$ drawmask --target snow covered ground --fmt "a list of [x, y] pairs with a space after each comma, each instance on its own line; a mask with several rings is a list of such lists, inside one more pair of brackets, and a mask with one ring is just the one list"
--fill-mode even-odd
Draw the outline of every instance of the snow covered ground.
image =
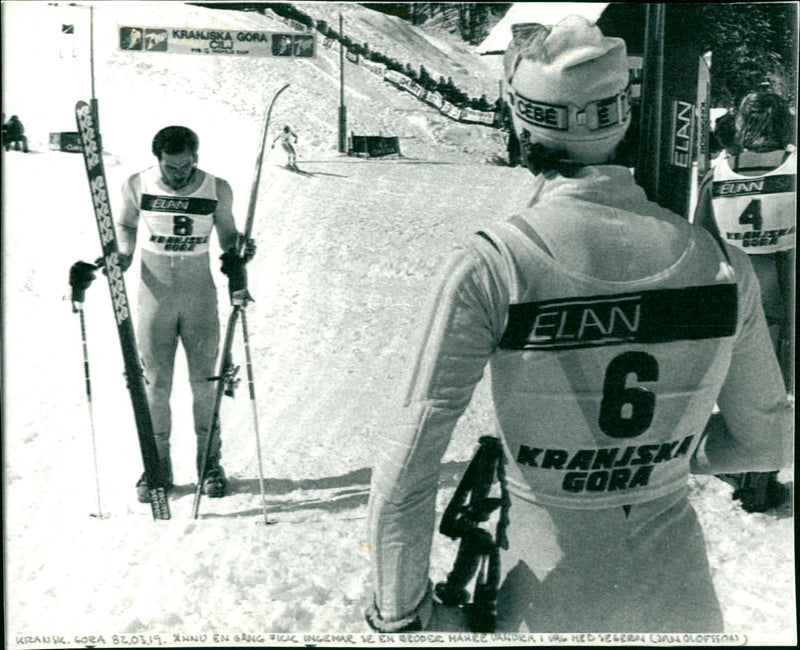
[[[232, 182], [237, 218], [243, 223], [264, 103], [284, 82], [292, 84], [276, 105], [274, 125], [290, 124], [301, 134], [299, 165], [313, 176], [285, 171], [282, 151], [268, 153], [254, 232], [260, 248], [248, 271], [255, 302], [247, 310], [254, 360], [266, 510], [278, 523], [265, 526], [251, 406], [245, 385], [223, 405], [223, 454], [232, 493], [222, 500], [202, 499], [199, 520], [191, 519], [194, 446], [185, 366], [179, 353], [173, 399], [173, 461], [177, 488], [171, 497], [172, 520], [155, 523], [133, 494], [141, 464], [107, 288], [102, 278], [87, 292], [86, 313], [101, 500], [97, 502], [89, 412], [84, 391], [79, 321], [66, 299], [68, 266], [97, 258], [99, 247], [81, 156], [47, 150], [48, 132], [74, 130], [74, 101], [89, 98], [88, 9], [41, 2], [3, 3], [3, 112], [22, 117], [35, 153], [3, 153], [3, 452], [5, 633], [7, 648], [146, 645], [201, 646], [343, 645], [368, 633], [362, 614], [370, 589], [364, 524], [375, 434], [399, 398], [428, 295], [443, 262], [461, 239], [488, 220], [505, 218], [526, 204], [530, 183], [528, 172], [486, 164], [505, 149], [498, 133], [484, 127], [457, 125], [355, 65], [346, 67], [348, 118], [356, 133], [399, 135], [404, 158], [366, 161], [337, 154], [338, 51], [324, 49], [311, 61], [135, 53], [116, 50], [116, 24], [284, 30], [286, 25], [264, 15], [197, 8], [176, 2], [104, 2], [95, 4], [95, 73], [109, 185], [117, 189], [127, 175], [151, 164], [150, 139], [161, 126], [179, 122], [195, 129], [201, 137], [200, 165]], [[792, 506], [765, 514], [747, 515], [730, 500], [731, 487], [713, 478], [692, 479], [692, 497], [706, 532], [711, 563], [729, 634], [741, 643], [793, 645], [796, 640]], [[490, 95], [497, 82], [486, 59], [381, 15], [344, 3], [345, 25], [398, 60], [414, 61]], [[441, 477], [440, 506], [444, 506], [490, 420], [489, 392], [481, 384], [447, 451]], [[455, 546], [437, 535], [432, 562], [432, 579], [442, 579], [453, 561]], [[75, 58], [58, 31], [66, 23], [75, 23]], [[331, 21], [334, 9], [320, 3], [302, 8]], [[228, 312], [223, 280], [215, 267], [223, 323]], [[713, 639], [675, 639], [671, 645], [713, 645]], [[132, 297], [137, 283], [136, 263], [125, 278]], [[240, 341], [233, 352], [237, 363], [244, 363]], [[793, 486], [791, 469], [780, 478]]]

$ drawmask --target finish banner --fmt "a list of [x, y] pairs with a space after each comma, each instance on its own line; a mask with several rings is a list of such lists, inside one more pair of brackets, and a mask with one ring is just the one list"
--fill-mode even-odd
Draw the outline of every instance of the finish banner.
[[312, 58], [317, 53], [314, 34], [300, 33], [257, 32], [241, 30], [127, 26], [119, 26], [119, 49], [127, 51], [160, 52], [183, 54], [212, 54], [269, 57]]

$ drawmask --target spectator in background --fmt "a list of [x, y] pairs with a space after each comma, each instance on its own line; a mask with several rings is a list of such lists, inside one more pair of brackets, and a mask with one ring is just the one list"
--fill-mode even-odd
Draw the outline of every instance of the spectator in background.
[[[734, 121], [733, 114], [724, 115], [722, 138], [728, 138], [726, 149], [717, 159], [701, 185], [694, 221], [731, 245], [747, 253], [758, 278], [762, 303], [771, 338], [788, 390], [793, 393], [793, 356], [796, 188], [796, 151], [792, 139], [793, 118], [785, 101], [777, 94], [762, 90], [744, 96]], [[777, 481], [777, 472], [724, 475], [720, 477], [734, 485], [733, 499], [739, 499], [747, 512], [762, 512], [782, 504], [788, 496], [788, 489]], [[735, 124], [734, 134], [728, 134], [732, 120]]]
[[29, 153], [27, 137], [25, 135], [25, 129], [18, 116], [13, 115], [3, 128], [3, 143], [5, 151], [9, 151], [12, 144], [16, 151], [20, 151], [20, 143], [22, 146], [22, 152]]

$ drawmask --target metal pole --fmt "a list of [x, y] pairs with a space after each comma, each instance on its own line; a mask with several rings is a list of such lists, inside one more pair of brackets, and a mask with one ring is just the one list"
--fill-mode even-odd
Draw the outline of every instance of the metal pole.
[[97, 457], [96, 436], [91, 387], [86, 329], [84, 313], [82, 301], [73, 300], [73, 312], [79, 313], [82, 344], [85, 385], [86, 396], [89, 413], [92, 450], [95, 474], [95, 483], [97, 503], [97, 513], [90, 516], [103, 519], [107, 517], [102, 512], [98, 459]]
[[[344, 46], [340, 39], [340, 96], [339, 119], [339, 153], [346, 153], [347, 148], [346, 127], [346, 108], [344, 102]], [[339, 16], [339, 30], [340, 38], [343, 38], [343, 22], [342, 13]]]
[[102, 140], [100, 132], [99, 113], [98, 103], [95, 94], [94, 54], [94, 39], [93, 37], [94, 31], [93, 8], [90, 4], [90, 65], [91, 87], [91, 93], [90, 108], [94, 119], [97, 139], [98, 153], [102, 153]]
[[93, 34], [94, 30], [93, 11], [93, 6], [90, 6], [90, 64], [91, 86], [91, 96], [94, 101], [95, 95], [94, 61], [94, 43]]
[[[223, 394], [233, 395], [233, 389], [236, 383], [235, 377], [238, 367], [234, 367], [230, 353], [236, 325], [240, 314], [244, 312], [244, 307], [235, 304], [229, 316], [221, 357], [219, 363], [219, 375], [208, 379], [220, 382], [216, 387], [216, 393], [215, 400], [206, 431], [206, 435], [198, 468], [198, 479], [192, 506], [192, 518], [197, 520], [204, 481], [207, 471], [207, 467], [214, 437], [219, 435], [219, 416]], [[222, 389], [226, 384], [228, 388]]]
[[259, 489], [261, 498], [262, 512], [265, 524], [275, 523], [275, 519], [270, 519], [267, 512], [264, 483], [264, 472], [263, 468], [261, 446], [256, 398], [255, 393], [253, 367], [249, 342], [249, 336], [246, 317], [246, 310], [242, 310], [241, 315], [241, 322], [246, 359], [246, 366], [249, 392], [252, 410], [258, 463], [259, 479]]

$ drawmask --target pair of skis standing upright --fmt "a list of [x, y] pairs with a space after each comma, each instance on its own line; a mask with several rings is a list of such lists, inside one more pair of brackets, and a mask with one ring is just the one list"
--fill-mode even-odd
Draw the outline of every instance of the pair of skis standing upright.
[[[124, 361], [126, 379], [130, 394], [149, 493], [153, 519], [169, 519], [171, 515], [166, 493], [166, 479], [161, 473], [147, 397], [122, 270], [120, 266], [117, 240], [113, 222], [95, 114], [87, 102], [79, 101], [76, 105], [76, 120], [83, 147], [83, 155], [103, 254], [104, 272], [107, 277]], [[232, 294], [232, 310], [229, 316], [217, 376], [208, 379], [218, 381], [215, 399], [201, 460], [201, 469], [192, 507], [192, 518], [198, 517], [203, 481], [208, 470], [207, 464], [213, 436], [218, 435], [220, 409], [223, 394], [232, 395], [238, 368], [233, 366], [231, 353], [237, 322], [241, 320], [246, 358], [249, 392], [252, 405], [259, 465], [259, 482], [265, 523], [269, 523], [264, 497], [263, 474], [253, 376], [245, 307], [250, 299], [245, 287]], [[243, 259], [245, 244], [252, 232], [268, 128], [273, 107], [278, 97], [290, 84], [286, 84], [277, 91], [267, 109], [262, 127], [260, 147], [256, 162], [243, 237], [238, 238], [235, 255]], [[91, 412], [91, 397], [82, 296], [73, 291], [73, 309], [80, 313], [84, 355], [84, 366], [87, 396]]]

